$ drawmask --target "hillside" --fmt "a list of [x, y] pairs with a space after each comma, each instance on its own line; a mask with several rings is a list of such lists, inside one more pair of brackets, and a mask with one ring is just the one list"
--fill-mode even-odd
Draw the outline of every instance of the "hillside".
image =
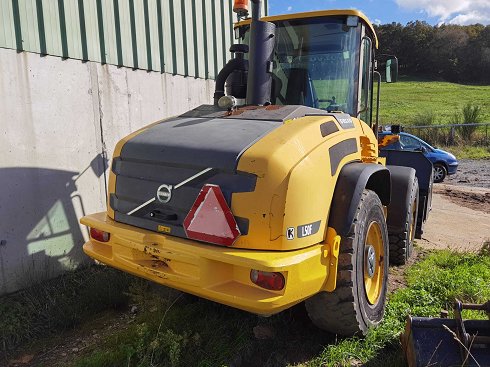
[[382, 83], [380, 97], [381, 101], [380, 114], [380, 124], [386, 124], [399, 123], [403, 125], [412, 125], [417, 116], [431, 113], [435, 114], [435, 124], [442, 124], [449, 123], [455, 112], [461, 112], [463, 106], [469, 103], [482, 107], [483, 122], [490, 122], [490, 85], [483, 86], [475, 85], [467, 85], [437, 81], [433, 81], [415, 80], [407, 78], [401, 78], [399, 82], [391, 84]]

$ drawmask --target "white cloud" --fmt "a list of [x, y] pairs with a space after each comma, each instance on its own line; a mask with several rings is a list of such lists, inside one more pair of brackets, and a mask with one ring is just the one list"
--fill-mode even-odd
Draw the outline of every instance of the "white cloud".
[[292, 11], [293, 7], [292, 6], [288, 6], [287, 11]]
[[381, 20], [379, 19], [374, 19], [374, 24], [379, 26], [381, 24]]
[[490, 24], [490, 0], [395, 0], [400, 7], [411, 10], [419, 10], [424, 12], [431, 17], [437, 17], [440, 23], [447, 23], [464, 25], [477, 23]]

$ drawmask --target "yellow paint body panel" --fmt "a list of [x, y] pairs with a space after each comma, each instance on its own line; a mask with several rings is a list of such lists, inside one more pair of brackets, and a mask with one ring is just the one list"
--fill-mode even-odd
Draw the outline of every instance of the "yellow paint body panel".
[[[351, 9], [341, 9], [339, 10], [330, 10], [314, 11], [270, 16], [262, 17], [261, 20], [271, 22], [296, 19], [300, 19], [317, 17], [340, 16], [356, 16], [360, 18], [368, 27], [374, 36], [376, 49], [378, 46], [378, 39], [374, 27], [370, 21], [365, 14], [357, 10]], [[239, 27], [243, 25], [251, 24], [251, 19], [246, 19], [235, 24], [235, 27]]]
[[[233, 247], [239, 248], [258, 249], [281, 251], [303, 248], [323, 241], [326, 237], [326, 229], [331, 201], [340, 169], [346, 163], [354, 161], [363, 161], [361, 143], [359, 137], [364, 136], [363, 123], [353, 118], [354, 128], [343, 129], [332, 116], [308, 116], [290, 121], [273, 131], [257, 142], [241, 156], [237, 170], [258, 175], [255, 191], [251, 192], [232, 194], [232, 211], [235, 215], [249, 219], [249, 233], [238, 238]], [[329, 148], [348, 139], [355, 139], [357, 144], [357, 152], [345, 156], [340, 162], [335, 174], [331, 175], [330, 155]], [[288, 228], [321, 221], [319, 232], [309, 236], [288, 241], [286, 234]], [[326, 122], [336, 124], [339, 131], [322, 138], [320, 131], [320, 125]], [[367, 140], [377, 148], [376, 141], [373, 133]]]
[[[339, 172], [344, 165], [353, 161], [376, 162], [377, 141], [369, 126], [357, 119], [352, 119], [353, 127], [345, 128], [332, 116], [307, 116], [288, 121], [262, 138], [245, 151], [239, 160], [237, 170], [254, 174], [258, 177], [254, 192], [232, 193], [231, 208], [235, 216], [249, 219], [249, 234], [240, 236], [231, 247], [216, 246], [169, 235], [162, 225], [161, 234], [114, 221], [114, 213], [110, 207], [107, 212], [90, 215], [81, 219], [82, 224], [111, 233], [110, 242], [104, 243], [91, 239], [82, 247], [87, 255], [103, 263], [127, 272], [192, 294], [254, 313], [266, 315], [279, 312], [321, 291], [334, 291], [336, 282], [340, 238], [333, 229], [327, 227], [330, 206]], [[249, 272], [253, 269], [271, 272], [281, 272], [287, 282], [282, 291], [272, 291], [261, 288], [251, 282]], [[349, 139], [354, 143], [355, 151], [345, 155], [338, 163], [337, 169], [332, 173], [330, 148]], [[313, 223], [321, 220], [318, 232], [302, 238], [286, 239], [287, 228]], [[125, 143], [149, 127], [136, 132], [120, 141], [115, 148], [114, 157], [118, 157]], [[323, 123], [335, 124], [338, 130], [323, 137], [320, 128]], [[115, 175], [111, 172], [109, 180], [109, 195], [115, 192]]]
[[[89, 256], [115, 268], [150, 280], [155, 282], [253, 313], [267, 315], [279, 312], [321, 291], [326, 289], [329, 270], [336, 258], [331, 256], [333, 244], [322, 243], [300, 250], [284, 252], [269, 252], [253, 250], [243, 250], [203, 244], [186, 239], [170, 236], [115, 222], [104, 213], [99, 213], [83, 217], [81, 223], [110, 233], [110, 241], [104, 243], [91, 239], [83, 246], [84, 252]], [[282, 272], [287, 283], [282, 291], [272, 291], [260, 288], [250, 281], [250, 269], [272, 272]]]

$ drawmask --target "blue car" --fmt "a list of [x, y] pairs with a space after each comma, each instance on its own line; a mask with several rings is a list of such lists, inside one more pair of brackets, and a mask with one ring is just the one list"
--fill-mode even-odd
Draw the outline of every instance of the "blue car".
[[380, 143], [380, 150], [397, 150], [420, 151], [433, 163], [433, 168], [434, 182], [441, 182], [445, 179], [446, 175], [452, 175], [456, 173], [459, 164], [455, 156], [452, 154], [443, 150], [435, 148], [416, 136], [403, 132], [399, 133], [399, 138], [391, 139], [395, 135], [388, 131], [384, 131], [378, 133], [378, 140]]

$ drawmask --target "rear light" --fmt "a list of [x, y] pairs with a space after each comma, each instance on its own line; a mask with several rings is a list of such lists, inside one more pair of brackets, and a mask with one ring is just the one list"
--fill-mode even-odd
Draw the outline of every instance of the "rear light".
[[278, 272], [269, 272], [261, 271], [253, 269], [250, 273], [250, 278], [253, 283], [263, 288], [270, 290], [274, 290], [278, 291], [283, 289], [285, 285], [285, 279], [282, 273]]
[[217, 185], [206, 184], [204, 185], [189, 212], [183, 222], [183, 225], [187, 238], [227, 246], [231, 246], [240, 235], [240, 232], [232, 212], [228, 206], [221, 190]]
[[101, 242], [108, 242], [110, 238], [110, 233], [97, 229], [94, 228], [90, 228], [90, 237], [94, 239]]

